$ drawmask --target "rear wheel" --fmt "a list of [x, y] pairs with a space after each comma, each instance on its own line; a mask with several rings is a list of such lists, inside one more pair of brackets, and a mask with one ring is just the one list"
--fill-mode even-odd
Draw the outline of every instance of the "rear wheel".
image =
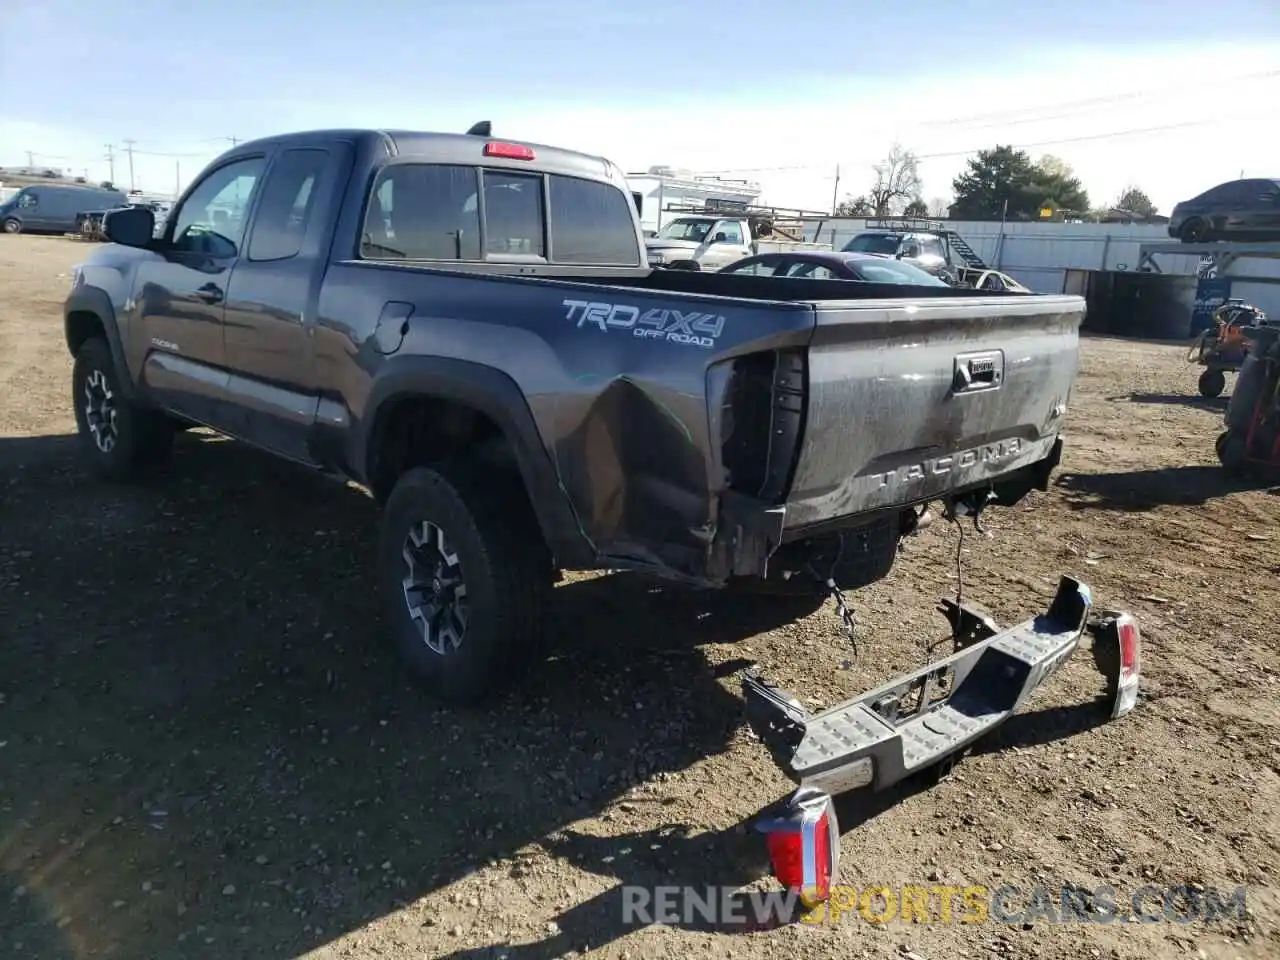
[[77, 352], [73, 372], [73, 403], [83, 455], [92, 470], [103, 479], [124, 479], [132, 475], [141, 467], [158, 463], [167, 458], [172, 446], [173, 431], [165, 415], [134, 405], [123, 393], [118, 382], [112, 357], [106, 341], [95, 337], [86, 341]]
[[1224, 391], [1226, 384], [1225, 374], [1220, 370], [1206, 370], [1200, 375], [1198, 386], [1200, 394], [1204, 397], [1210, 399], [1220, 396]]
[[8, 218], [3, 221], [3, 229], [5, 233], [12, 234], [19, 234], [22, 229], [22, 225], [20, 221], [15, 218]]
[[387, 628], [399, 653], [430, 694], [453, 705], [474, 703], [507, 678], [541, 645], [553, 579], [551, 558], [524, 495], [516, 483], [497, 478], [477, 466], [457, 463], [435, 468], [414, 468], [401, 475], [390, 495], [383, 513], [379, 550], [379, 582]]

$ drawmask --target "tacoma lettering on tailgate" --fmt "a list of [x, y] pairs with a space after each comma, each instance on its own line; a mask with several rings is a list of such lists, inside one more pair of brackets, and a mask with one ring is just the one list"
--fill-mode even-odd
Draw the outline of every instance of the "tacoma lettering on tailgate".
[[871, 475], [870, 482], [880, 489], [895, 484], [909, 483], [934, 476], [944, 476], [955, 471], [968, 469], [980, 463], [996, 465], [1017, 456], [1021, 451], [1021, 441], [1017, 438], [1011, 438], [957, 454], [949, 455], [902, 466], [892, 471]]

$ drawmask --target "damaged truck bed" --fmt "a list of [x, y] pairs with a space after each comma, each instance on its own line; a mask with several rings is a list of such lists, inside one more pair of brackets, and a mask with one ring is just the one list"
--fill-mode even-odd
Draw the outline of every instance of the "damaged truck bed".
[[[882, 578], [929, 500], [966, 514], [1013, 503], [1049, 482], [1077, 369], [1083, 299], [839, 281], [649, 270], [636, 211], [621, 171], [608, 161], [551, 147], [494, 139], [483, 123], [466, 135], [321, 130], [236, 145], [197, 176], [157, 238], [147, 209], [114, 210], [104, 221], [109, 240], [78, 267], [64, 313], [85, 460], [100, 474], [117, 477], [145, 469], [167, 454], [175, 431], [199, 423], [296, 462], [363, 483], [383, 507], [377, 561], [386, 632], [431, 693], [457, 703], [477, 699], [540, 643], [557, 569], [632, 569], [705, 587], [760, 583], [800, 590], [853, 590]], [[990, 656], [1053, 656], [1069, 623], [1044, 634], [1024, 631], [988, 646]], [[832, 734], [880, 736], [865, 706], [830, 719]], [[942, 713], [899, 734], [901, 738], [941, 736]], [[990, 665], [961, 658], [953, 668], [961, 688]]]

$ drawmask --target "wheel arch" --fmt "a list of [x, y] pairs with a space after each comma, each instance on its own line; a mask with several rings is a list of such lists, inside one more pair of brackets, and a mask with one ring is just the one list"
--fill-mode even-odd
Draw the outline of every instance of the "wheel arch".
[[69, 353], [74, 358], [85, 342], [95, 336], [102, 336], [108, 344], [119, 385], [126, 396], [133, 397], [135, 393], [134, 384], [129, 374], [119, 329], [116, 323], [115, 313], [107, 293], [95, 287], [80, 286], [70, 294], [64, 304], [64, 335]]
[[[593, 566], [597, 559], [557, 476], [523, 392], [511, 377], [499, 369], [470, 361], [432, 357], [398, 357], [388, 360], [375, 379], [363, 417], [357, 422], [351, 460], [378, 501], [383, 503], [397, 477], [405, 469], [429, 464], [457, 450], [447, 443], [440, 450], [406, 449], [405, 445], [422, 435], [401, 433], [403, 418], [410, 417], [426, 424], [431, 439], [473, 441], [485, 445], [494, 440], [508, 451], [548, 547], [562, 567], [581, 568]], [[471, 415], [462, 435], [448, 432], [461, 413]]]

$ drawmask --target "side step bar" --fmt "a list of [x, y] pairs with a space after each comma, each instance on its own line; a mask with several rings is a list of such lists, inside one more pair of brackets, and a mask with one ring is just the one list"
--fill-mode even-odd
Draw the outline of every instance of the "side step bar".
[[1087, 585], [1064, 575], [1047, 613], [1002, 632], [983, 614], [946, 600], [940, 608], [951, 624], [956, 651], [950, 656], [812, 716], [796, 699], [749, 670], [742, 682], [748, 722], [786, 773], [798, 783], [833, 795], [867, 785], [880, 790], [957, 752], [1004, 722], [1076, 650], [1089, 623], [1092, 598]]

